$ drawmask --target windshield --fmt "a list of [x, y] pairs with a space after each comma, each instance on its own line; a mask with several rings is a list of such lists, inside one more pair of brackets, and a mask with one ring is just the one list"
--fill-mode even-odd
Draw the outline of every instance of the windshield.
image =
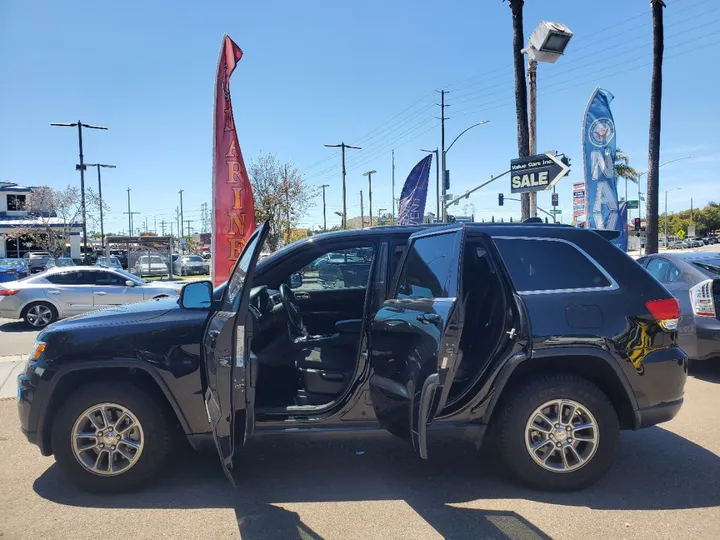
[[716, 277], [720, 276], [720, 257], [716, 258], [710, 258], [699, 260], [693, 261], [693, 265], [701, 270], [706, 274], [711, 277]]
[[147, 281], [143, 279], [142, 279], [137, 276], [126, 271], [121, 269], [118, 269], [114, 271], [116, 272], [124, 277], [128, 280], [130, 280], [137, 284], [143, 284], [147, 283]]
[[0, 259], [0, 267], [4, 267], [21, 268], [25, 267], [25, 263], [21, 260], [17, 259]]
[[[153, 256], [149, 258], [149, 262], [152, 264], [164, 264], [164, 262], [161, 257], [157, 256]], [[140, 264], [148, 264], [148, 257], [145, 256], [140, 258]]]
[[204, 262], [202, 258], [199, 256], [191, 256], [189, 257], [184, 257], [183, 260], [185, 262]]

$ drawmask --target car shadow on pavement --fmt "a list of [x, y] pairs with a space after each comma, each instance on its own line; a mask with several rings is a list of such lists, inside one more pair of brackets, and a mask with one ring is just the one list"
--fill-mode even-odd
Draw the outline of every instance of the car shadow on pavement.
[[34, 484], [35, 491], [43, 498], [66, 505], [108, 508], [234, 508], [242, 536], [253, 539], [302, 537], [319, 538], [296, 514], [275, 505], [355, 501], [403, 501], [442, 536], [456, 538], [548, 538], [546, 534], [515, 512], [483, 509], [483, 499], [521, 499], [559, 505], [578, 506], [606, 510], [655, 510], [720, 507], [720, 491], [716, 488], [720, 474], [720, 457], [688, 440], [656, 426], [643, 431], [622, 434], [622, 447], [615, 466], [600, 482], [585, 490], [569, 493], [552, 493], [532, 490], [513, 483], [498, 465], [496, 458], [457, 441], [433, 441], [428, 462], [415, 457], [402, 441], [386, 438], [362, 441], [363, 452], [358, 452], [359, 444], [353, 441], [289, 441], [265, 439], [252, 442], [242, 452], [242, 465], [236, 473], [237, 489], [232, 487], [221, 472], [217, 457], [193, 453], [182, 459], [149, 488], [135, 493], [99, 497], [74, 490], [59, 476], [55, 466], [50, 467]]
[[5, 332], [11, 333], [22, 332], [37, 332], [38, 329], [30, 327], [28, 324], [23, 321], [19, 320], [1, 324], [0, 325], [0, 333]]
[[692, 362], [689, 373], [693, 377], [707, 382], [720, 383], [720, 357], [711, 360]]

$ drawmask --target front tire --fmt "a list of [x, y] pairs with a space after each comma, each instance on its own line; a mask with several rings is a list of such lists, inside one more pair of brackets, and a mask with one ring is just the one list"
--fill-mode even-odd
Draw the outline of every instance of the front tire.
[[119, 492], [133, 489], [145, 483], [169, 462], [172, 435], [169, 422], [160, 404], [138, 387], [126, 382], [101, 381], [82, 387], [63, 404], [53, 422], [51, 435], [54, 454], [61, 473], [81, 489], [92, 492]]
[[38, 329], [45, 327], [58, 319], [58, 313], [56, 309], [52, 304], [45, 302], [35, 302], [28, 305], [24, 310], [22, 317], [27, 324], [32, 327]]
[[612, 465], [619, 442], [619, 423], [615, 409], [602, 391], [585, 379], [570, 374], [545, 377], [528, 382], [518, 388], [513, 389], [513, 395], [503, 403], [503, 409], [498, 419], [499, 450], [511, 472], [521, 481], [535, 488], [554, 491], [568, 491], [580, 489], [591, 485], [604, 475]]

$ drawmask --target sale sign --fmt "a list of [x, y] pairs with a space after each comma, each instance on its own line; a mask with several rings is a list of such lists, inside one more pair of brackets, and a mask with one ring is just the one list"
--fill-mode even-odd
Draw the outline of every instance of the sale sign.
[[228, 280], [234, 264], [239, 257], [246, 242], [256, 227], [253, 196], [251, 186], [237, 137], [230, 95], [229, 80], [244, 52], [225, 34], [220, 52], [217, 71], [214, 106], [214, 130], [212, 197], [213, 201], [212, 272], [212, 280], [215, 287]]

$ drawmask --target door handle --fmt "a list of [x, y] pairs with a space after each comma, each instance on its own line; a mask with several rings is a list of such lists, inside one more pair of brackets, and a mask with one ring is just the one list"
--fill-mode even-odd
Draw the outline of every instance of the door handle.
[[441, 322], [443, 318], [439, 314], [435, 313], [425, 313], [417, 316], [417, 320], [425, 324], [432, 323], [437, 324]]
[[62, 291], [53, 290], [49, 290], [51, 291], [47, 291], [51, 294], [55, 295], [59, 295], [61, 292]]
[[208, 332], [208, 335], [211, 347], [215, 347], [216, 342], [220, 332], [219, 330], [212, 330]]
[[106, 295], [106, 292], [105, 292], [99, 291], [101, 292], [94, 292], [95, 295]]
[[310, 296], [308, 293], [302, 292], [298, 292], [294, 294], [296, 299], [307, 300], [311, 297]]

